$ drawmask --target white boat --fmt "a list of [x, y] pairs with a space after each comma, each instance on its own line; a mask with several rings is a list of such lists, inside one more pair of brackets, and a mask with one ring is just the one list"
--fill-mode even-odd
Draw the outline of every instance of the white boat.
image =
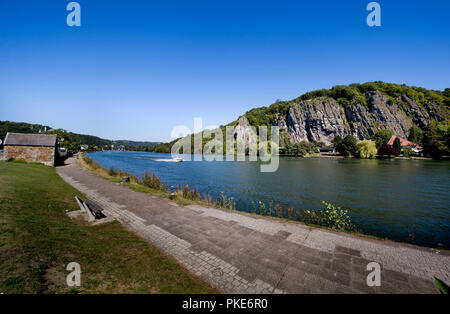
[[184, 161], [183, 158], [179, 157], [174, 157], [176, 158], [168, 159], [170, 158], [158, 159], [152, 159], [152, 160], [160, 162], [182, 162]]

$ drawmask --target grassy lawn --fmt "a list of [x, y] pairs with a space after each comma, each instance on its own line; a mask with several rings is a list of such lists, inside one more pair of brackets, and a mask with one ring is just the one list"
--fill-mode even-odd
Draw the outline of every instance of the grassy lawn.
[[[12, 162], [0, 162], [0, 293], [191, 293], [214, 293], [218, 292], [203, 282], [193, 277], [184, 269], [148, 243], [126, 230], [117, 222], [109, 223], [97, 226], [85, 226], [74, 223], [65, 213], [79, 209], [73, 196], [82, 194], [64, 182], [56, 173], [55, 169], [41, 165]], [[78, 262], [81, 267], [81, 287], [71, 288], [66, 285], [66, 265], [71, 262]]]

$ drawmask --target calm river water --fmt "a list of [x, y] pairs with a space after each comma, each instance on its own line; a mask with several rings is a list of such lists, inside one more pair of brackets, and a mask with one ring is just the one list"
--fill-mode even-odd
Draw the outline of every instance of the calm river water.
[[281, 158], [278, 171], [271, 173], [260, 173], [260, 162], [189, 162], [175, 163], [154, 160], [170, 158], [170, 154], [108, 151], [88, 154], [91, 158], [107, 168], [112, 167], [126, 171], [140, 177], [147, 170], [160, 176], [163, 182], [173, 189], [177, 186], [185, 184], [216, 197], [222, 192], [236, 199], [237, 208], [244, 211], [253, 209], [253, 202], [262, 201], [267, 203], [271, 201], [284, 207], [307, 209], [320, 208], [323, 200], [348, 209], [352, 220], [364, 233], [405, 242], [411, 242], [410, 233], [414, 236], [413, 243], [426, 246], [442, 246], [450, 250], [450, 161], [406, 160], [371, 160], [314, 158], [310, 159], [294, 158]]

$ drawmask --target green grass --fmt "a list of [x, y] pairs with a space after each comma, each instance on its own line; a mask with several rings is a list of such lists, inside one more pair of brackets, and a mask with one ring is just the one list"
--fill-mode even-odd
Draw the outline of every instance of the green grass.
[[[77, 224], [67, 216], [65, 212], [79, 210], [73, 196], [82, 194], [64, 182], [56, 173], [55, 169], [41, 165], [10, 162], [0, 162], [0, 292], [9, 293], [214, 293], [218, 292], [203, 282], [189, 274], [186, 270], [143, 240], [125, 229], [117, 222], [94, 226], [90, 226]], [[78, 262], [81, 267], [81, 287], [71, 288], [66, 285], [66, 276], [70, 273], [64, 269], [69, 262]]]

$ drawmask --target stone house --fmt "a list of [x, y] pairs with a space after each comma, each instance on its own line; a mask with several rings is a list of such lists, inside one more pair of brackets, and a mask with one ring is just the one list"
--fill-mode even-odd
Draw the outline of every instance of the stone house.
[[7, 133], [4, 143], [4, 154], [3, 158], [6, 160], [13, 159], [20, 159], [29, 162], [38, 162], [50, 166], [54, 166], [57, 152], [57, 135], [35, 134], [11, 133]]

